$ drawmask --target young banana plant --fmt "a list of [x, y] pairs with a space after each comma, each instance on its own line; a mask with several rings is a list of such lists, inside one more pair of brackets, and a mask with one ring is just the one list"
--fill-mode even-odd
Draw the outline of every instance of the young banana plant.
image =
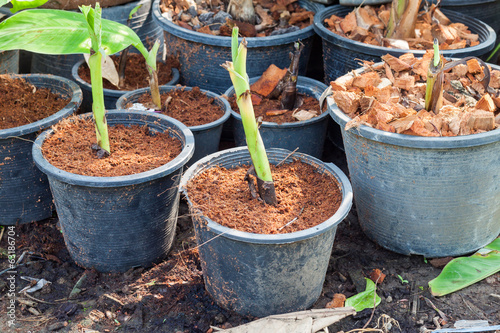
[[232, 62], [227, 61], [222, 67], [228, 70], [234, 87], [237, 104], [239, 108], [242, 119], [247, 144], [257, 178], [258, 191], [261, 199], [268, 204], [275, 205], [277, 202], [270, 166], [262, 139], [259, 132], [251, 99], [250, 85], [246, 69], [247, 47], [247, 43], [244, 38], [238, 46], [238, 28], [234, 27], [232, 33]]
[[495, 94], [489, 86], [490, 78], [490, 72], [486, 63], [482, 60], [476, 57], [472, 56], [453, 61], [448, 62], [444, 65], [444, 59], [439, 53], [438, 39], [434, 39], [434, 53], [432, 61], [430, 62], [427, 74], [427, 78], [425, 100], [425, 109], [430, 112], [437, 114], [443, 105], [443, 96], [444, 72], [449, 70], [454, 67], [461, 64], [467, 64], [468, 60], [475, 59], [480, 63], [483, 68], [484, 78], [480, 81], [479, 81], [487, 92]]
[[101, 9], [97, 2], [94, 10], [89, 6], [80, 6], [82, 13], [59, 10], [37, 9], [22, 11], [0, 23], [0, 50], [11, 50], [20, 49], [43, 54], [67, 54], [90, 53], [92, 58], [89, 62], [91, 73], [94, 118], [96, 126], [97, 141], [99, 146], [98, 155], [103, 156], [110, 153], [109, 138], [108, 138], [103, 95], [101, 59], [104, 54], [114, 54], [133, 44], [145, 58], [151, 78], [150, 83], [156, 83], [156, 89], [152, 87], [152, 95], [156, 93], [158, 97], [155, 103], [160, 106], [156, 72], [156, 55], [159, 46], [157, 42], [149, 53], [136, 33], [125, 25], [112, 21], [101, 19]]
[[422, 0], [393, 0], [392, 2], [391, 11], [386, 33], [386, 38], [402, 39], [407, 38], [414, 37], [415, 31], [415, 25], [419, 8]]

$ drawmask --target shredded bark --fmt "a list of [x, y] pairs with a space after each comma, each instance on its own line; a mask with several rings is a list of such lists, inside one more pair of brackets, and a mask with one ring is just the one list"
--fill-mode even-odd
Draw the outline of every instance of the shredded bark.
[[81, 175], [106, 177], [130, 175], [151, 170], [167, 163], [179, 155], [182, 150], [181, 142], [177, 139], [170, 137], [168, 132], [151, 134], [147, 126], [133, 125], [129, 127], [123, 125], [109, 126], [111, 153], [110, 157], [98, 159], [91, 146], [96, 143], [95, 128], [93, 122], [90, 118], [83, 119], [71, 117], [53, 126], [54, 133], [46, 139], [42, 147], [42, 152], [45, 158], [54, 166], [65, 171]]
[[0, 129], [12, 128], [28, 124], [45, 118], [63, 109], [69, 102], [69, 98], [52, 93], [49, 88], [38, 88], [21, 78], [15, 78], [9, 75], [0, 75], [0, 112]]
[[[325, 221], [337, 211], [342, 201], [342, 196], [339, 185], [335, 178], [329, 175], [316, 172], [316, 168], [299, 160], [295, 160], [291, 163], [284, 163], [277, 167], [271, 166], [278, 202], [276, 206], [268, 205], [259, 200], [252, 198], [248, 185], [244, 178], [250, 166], [243, 166], [232, 169], [228, 169], [216, 167], [207, 170], [190, 181], [187, 186], [189, 197], [196, 209], [200, 209], [205, 216], [224, 226], [242, 231], [263, 234], [276, 234], [293, 232], [310, 228]], [[281, 228], [294, 219], [287, 227]]]

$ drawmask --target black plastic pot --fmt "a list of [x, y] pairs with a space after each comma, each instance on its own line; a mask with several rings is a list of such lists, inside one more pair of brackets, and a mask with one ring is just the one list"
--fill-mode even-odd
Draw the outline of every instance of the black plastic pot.
[[62, 109], [48, 117], [30, 124], [8, 129], [0, 129], [0, 225], [10, 225], [26, 223], [41, 220], [52, 216], [53, 205], [47, 177], [36, 168], [32, 158], [32, 145], [39, 131], [45, 130], [62, 119], [71, 115], [77, 110], [82, 100], [82, 94], [80, 88], [73, 82], [64, 78], [50, 75], [30, 74], [14, 76], [24, 79], [39, 88], [49, 88], [52, 92], [70, 99], [69, 103]]
[[[81, 109], [83, 113], [92, 112], [92, 86], [81, 78], [78, 73], [79, 68], [86, 61], [83, 59], [74, 64], [72, 70], [72, 79], [81, 87], [83, 94], [83, 101]], [[116, 90], [104, 88], [103, 90], [104, 96], [104, 101], [106, 109], [115, 109], [117, 101], [120, 97], [127, 93], [132, 92], [125, 90]], [[172, 79], [165, 85], [174, 85], [178, 83], [179, 79], [179, 72], [176, 68], [172, 68]]]
[[[147, 48], [150, 49], [154, 42], [158, 39], [161, 44], [159, 51], [159, 55], [163, 54], [163, 30], [153, 21], [151, 10], [152, 0], [140, 0], [121, 5], [102, 8], [102, 18], [118, 22], [126, 25], [129, 14], [132, 9], [141, 4], [141, 6], [131, 19], [130, 28], [135, 31]], [[75, 63], [83, 59], [82, 54], [60, 55], [50, 55], [33, 53], [31, 68], [31, 73], [48, 73], [57, 75], [72, 79], [72, 68]], [[131, 52], [137, 52], [132, 46]]]
[[[185, 187], [187, 182], [210, 168], [217, 166], [229, 168], [244, 164], [252, 164], [247, 147], [239, 147], [215, 153], [202, 159], [189, 168], [182, 178], [181, 189], [187, 199], [193, 219], [206, 289], [213, 299], [222, 307], [240, 314], [262, 317], [274, 314], [303, 310], [311, 306], [321, 294], [324, 281], [338, 224], [347, 216], [352, 204], [352, 193], [349, 181], [342, 171], [332, 164], [326, 164], [315, 158], [299, 153], [294, 155], [306, 163], [317, 166], [319, 172], [325, 172], [334, 176], [339, 182], [343, 196], [341, 206], [335, 214], [324, 222], [312, 228], [294, 233], [268, 235], [243, 232], [225, 227], [203, 215], [203, 212], [193, 208], [189, 199], [189, 193]], [[267, 150], [269, 161], [275, 165], [283, 160], [291, 153], [287, 150], [271, 148]]]
[[[417, 56], [421, 56], [426, 52], [423, 50], [407, 50], [376, 46], [371, 45], [349, 39], [338, 35], [328, 30], [324, 25], [324, 20], [334, 14], [338, 16], [343, 17], [353, 10], [353, 8], [339, 5], [334, 5], [316, 13], [314, 20], [314, 28], [316, 32], [323, 40], [323, 59], [325, 74], [325, 82], [330, 82], [359, 67], [359, 60], [368, 60], [377, 62], [382, 61], [380, 57], [386, 54], [390, 54], [397, 56], [410, 52]], [[480, 57], [489, 54], [495, 45], [496, 35], [492, 28], [483, 22], [469, 16], [464, 15], [460, 13], [442, 9], [443, 13], [453, 22], [458, 22], [466, 24], [472, 32], [479, 35], [480, 44], [475, 46], [461, 49], [451, 50], [443, 50], [441, 53], [446, 57], [454, 57], [461, 58], [467, 56], [475, 56]]]
[[[181, 84], [192, 87], [197, 86], [203, 89], [210, 90], [221, 94], [232, 85], [228, 72], [219, 65], [231, 60], [231, 37], [215, 36], [185, 29], [163, 16], [159, 6], [160, 0], [155, 0], [153, 4], [153, 17], [165, 32], [166, 54], [178, 56], [180, 62]], [[272, 63], [281, 68], [288, 67], [290, 63], [289, 52], [293, 52], [293, 43], [299, 40], [305, 45], [300, 60], [299, 73], [304, 76], [311, 51], [312, 39], [314, 32], [312, 26], [297, 31], [275, 36], [246, 38], [248, 43], [247, 68], [247, 74], [251, 77], [261, 75]], [[309, 10], [317, 12], [324, 6], [304, 0], [299, 0], [300, 4]]]
[[[76, 263], [86, 268], [94, 268], [100, 272], [125, 271], [135, 266], [149, 266], [163, 259], [171, 247], [175, 232], [179, 199], [178, 186], [184, 165], [192, 155], [194, 147], [193, 135], [183, 124], [169, 117], [147, 112], [132, 112], [118, 110], [108, 112], [106, 116], [109, 125], [122, 124], [129, 125], [133, 124], [146, 125], [153, 131], [161, 132], [170, 129], [173, 136], [179, 139], [183, 146], [182, 153], [169, 163], [149, 171], [132, 175], [113, 177], [95, 177], [73, 174], [54, 167], [43, 157], [41, 149], [44, 140], [51, 134], [51, 130], [45, 131], [37, 138], [33, 147], [33, 157], [36, 164], [48, 177], [66, 245]], [[92, 114], [85, 114], [80, 117], [90, 117]]]
[[[186, 165], [189, 166], [200, 159], [217, 151], [219, 146], [223, 125], [228, 119], [230, 116], [230, 106], [227, 100], [212, 92], [205, 90], [200, 90], [210, 98], [214, 98], [214, 103], [220, 107], [224, 112], [222, 117], [211, 123], [188, 127], [194, 135], [195, 145], [194, 153], [192, 157]], [[116, 103], [116, 109], [125, 109], [128, 103], [137, 103], [138, 99], [145, 93], [150, 93], [150, 88], [144, 88], [126, 93], [118, 99]], [[160, 86], [160, 94], [175, 90], [184, 90], [189, 91], [193, 89], [191, 87], [175, 86]]]
[[[338, 108], [333, 98], [327, 98], [328, 112], [341, 129], [360, 225], [367, 236], [378, 244], [392, 251], [406, 255], [417, 254], [428, 258], [458, 256], [474, 252], [492, 242], [500, 233], [500, 167], [498, 153], [500, 146], [500, 129], [477, 134], [451, 137], [423, 137], [387, 132], [363, 125], [345, 131], [345, 126], [351, 119]], [[495, 70], [500, 67], [490, 64]]]
[[[325, 139], [329, 115], [326, 111], [316, 117], [305, 121], [279, 124], [272, 122], [262, 122], [259, 127], [259, 131], [266, 148], [280, 148], [287, 149], [292, 151], [298, 148], [299, 152], [310, 155], [317, 158], [321, 158]], [[321, 95], [327, 86], [321, 82], [306, 77], [298, 76], [297, 87], [298, 92], [314, 97], [319, 100]], [[246, 140], [241, 115], [237, 112], [231, 109], [233, 133], [236, 146], [246, 146]], [[231, 97], [234, 93], [234, 88], [230, 87], [224, 94]], [[249, 79], [251, 84], [257, 81], [259, 77]]]

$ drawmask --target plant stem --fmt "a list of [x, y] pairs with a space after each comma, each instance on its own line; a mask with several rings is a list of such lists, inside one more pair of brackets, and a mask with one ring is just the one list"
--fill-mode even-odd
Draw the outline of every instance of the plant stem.
[[390, 17], [387, 28], [386, 38], [391, 38], [402, 39], [412, 37], [414, 36], [415, 25], [419, 8], [420, 8], [421, 0], [393, 0], [391, 10]]
[[304, 46], [301, 42], [296, 42], [294, 45], [295, 51], [290, 53], [291, 63], [289, 67], [286, 75], [284, 79], [285, 80], [284, 87], [281, 98], [281, 105], [283, 109], [292, 110], [295, 105], [297, 95], [297, 91], [296, 87], [299, 67], [299, 61], [302, 50]]
[[88, 62], [89, 63], [91, 79], [93, 104], [92, 105], [93, 112], [96, 128], [97, 144], [108, 153], [110, 153], [110, 147], [107, 123], [105, 115], [102, 72], [101, 63], [102, 56], [100, 52], [92, 53]]
[[442, 106], [443, 104], [443, 90], [444, 74], [443, 72], [444, 64], [439, 53], [439, 47], [437, 39], [434, 39], [434, 56], [432, 60], [429, 64], [429, 67], [427, 73], [426, 91], [425, 100], [425, 108], [427, 111], [431, 111], [437, 114]]

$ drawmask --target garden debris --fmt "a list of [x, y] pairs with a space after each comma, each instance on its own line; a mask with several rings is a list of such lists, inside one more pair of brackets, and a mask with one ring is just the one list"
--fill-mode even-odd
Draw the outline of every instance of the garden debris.
[[41, 289], [46, 285], [50, 283], [52, 283], [51, 282], [44, 279], [40, 279], [22, 276], [21, 275], [21, 279], [25, 280], [30, 282], [30, 285], [24, 288], [19, 292], [21, 293], [25, 292], [28, 293], [32, 293]]
[[70, 293], [68, 297], [68, 299], [70, 299], [74, 298], [82, 291], [81, 288], [82, 284], [84, 283], [87, 278], [87, 273], [85, 272], [75, 284]]
[[452, 257], [446, 257], [442, 258], [437, 258], [429, 260], [429, 262], [433, 267], [438, 268], [442, 268], [452, 260], [455, 259]]
[[[313, 23], [314, 13], [300, 6], [297, 0], [276, 3], [264, 0], [253, 0], [254, 14], [250, 10], [245, 17], [240, 18], [234, 17], [230, 14], [231, 10], [225, 6], [226, 1], [221, 0], [188, 2], [184, 0], [162, 0], [160, 4], [160, 8], [162, 12], [162, 16], [176, 24], [186, 29], [213, 35], [230, 36], [233, 26], [238, 26], [240, 30], [240, 35], [244, 37], [259, 37], [282, 34], [299, 30], [308, 27]], [[227, 7], [233, 7], [236, 1], [231, 1]], [[255, 22], [251, 22], [253, 17], [255, 17]]]
[[336, 104], [352, 120], [347, 123], [345, 129], [355, 128], [362, 124], [378, 129], [403, 134], [425, 136], [453, 136], [480, 133], [499, 128], [500, 110], [500, 89], [487, 84], [489, 77], [494, 78], [495, 86], [500, 87], [500, 71], [488, 69], [490, 73], [475, 59], [468, 59], [451, 64], [445, 61], [443, 105], [436, 114], [424, 110], [426, 70], [433, 53], [429, 50], [419, 60], [411, 53], [405, 54], [397, 58], [390, 55], [383, 56], [384, 63], [376, 65], [368, 65], [358, 73], [348, 74], [331, 83], [327, 93], [331, 93]]
[[380, 269], [373, 269], [370, 273], [370, 279], [374, 282], [380, 284], [383, 282], [386, 276]]
[[434, 37], [439, 40], [441, 50], [456, 49], [479, 45], [479, 35], [471, 33], [468, 27], [461, 23], [452, 23], [433, 3], [430, 7], [425, 7], [418, 14], [413, 34], [410, 30], [409, 34], [415, 37], [407, 38], [398, 37], [394, 38], [385, 38], [388, 24], [391, 6], [386, 4], [379, 6], [374, 6], [366, 5], [361, 7], [357, 7], [343, 18], [334, 15], [324, 20], [324, 24], [330, 31], [343, 37], [373, 45], [402, 49], [427, 49], [432, 47]]
[[338, 293], [334, 294], [332, 301], [328, 302], [325, 307], [328, 308], [337, 308], [344, 307], [345, 302], [346, 300], [346, 296], [343, 294]]
[[322, 309], [315, 309], [297, 312], [269, 316], [237, 327], [226, 329], [221, 329], [216, 327], [212, 327], [214, 332], [229, 333], [259, 333], [263, 332], [286, 333], [312, 333], [317, 332], [335, 323], [348, 316], [356, 313], [353, 308], [345, 307], [346, 308]]
[[67, 326], [68, 324], [68, 322], [66, 321], [62, 322], [57, 322], [53, 324], [52, 324], [47, 327], [48, 331], [56, 331], [62, 328]]

